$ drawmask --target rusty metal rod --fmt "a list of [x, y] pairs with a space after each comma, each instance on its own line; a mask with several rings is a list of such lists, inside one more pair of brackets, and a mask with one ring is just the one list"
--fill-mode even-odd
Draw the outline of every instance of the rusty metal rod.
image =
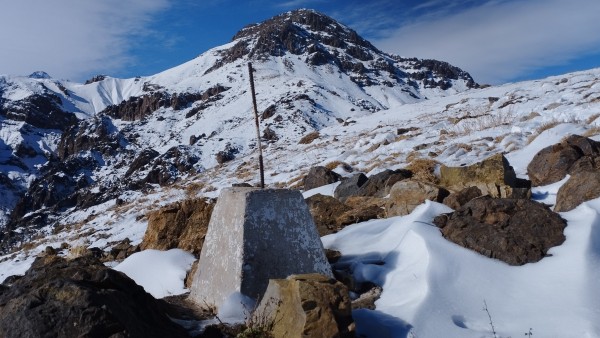
[[265, 185], [264, 180], [264, 172], [263, 157], [261, 141], [259, 121], [258, 111], [257, 107], [255, 89], [252, 64], [249, 61], [248, 67], [250, 82], [251, 91], [253, 104], [253, 108], [255, 117], [255, 121], [259, 154], [259, 165], [261, 185], [261, 189], [264, 189]]

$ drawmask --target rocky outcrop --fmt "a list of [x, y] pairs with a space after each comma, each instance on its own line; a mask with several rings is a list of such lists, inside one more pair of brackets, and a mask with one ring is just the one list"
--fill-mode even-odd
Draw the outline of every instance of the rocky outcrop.
[[511, 265], [521, 265], [538, 261], [545, 257], [550, 248], [562, 244], [565, 239], [563, 233], [566, 223], [559, 215], [551, 211], [546, 205], [526, 199], [500, 199], [484, 196], [470, 201], [449, 216], [445, 215], [438, 216], [434, 222], [437, 226], [441, 227], [443, 236], [447, 239], [457, 244], [491, 258], [499, 259]]
[[560, 212], [565, 212], [575, 209], [580, 203], [600, 197], [600, 172], [596, 171], [583, 171], [577, 173], [570, 177], [564, 185], [562, 185], [558, 191], [556, 198], [556, 204], [553, 211]]
[[419, 205], [428, 200], [442, 203], [443, 200], [449, 193], [446, 189], [430, 183], [413, 180], [405, 180], [396, 183], [390, 190], [390, 196], [386, 206], [386, 215], [389, 217], [409, 214]]
[[105, 156], [114, 156], [118, 148], [126, 143], [124, 136], [120, 133], [114, 125], [111, 119], [105, 116], [97, 116], [92, 119], [84, 120], [77, 124], [73, 125], [69, 128], [61, 135], [61, 139], [57, 149], [58, 156], [62, 161], [72, 155], [76, 155], [83, 151], [94, 150]]
[[215, 155], [215, 159], [219, 164], [223, 164], [231, 161], [235, 159], [235, 155], [239, 153], [239, 149], [230, 145], [231, 144], [227, 144], [224, 150], [220, 151]]
[[77, 117], [72, 113], [61, 110], [62, 100], [55, 94], [47, 92], [43, 94], [34, 94], [21, 100], [3, 103], [0, 99], [0, 115], [8, 119], [18, 121], [23, 121], [33, 126], [44, 129], [51, 129], [64, 130], [74, 124], [78, 121]]
[[149, 183], [158, 184], [162, 186], [171, 184], [182, 174], [195, 172], [194, 165], [199, 162], [199, 157], [192, 152], [189, 146], [179, 145], [168, 149], [165, 153], [159, 156], [153, 160], [151, 168], [142, 182], [145, 183]]
[[488, 158], [481, 162], [465, 167], [449, 167], [442, 165], [440, 171], [440, 185], [452, 191], [459, 191], [466, 188], [474, 186], [480, 189], [483, 195], [489, 195], [493, 197], [514, 198], [528, 198], [531, 194], [529, 181], [517, 178], [513, 168], [502, 154], [497, 154]]
[[220, 98], [219, 94], [228, 90], [230, 88], [219, 85], [216, 85], [200, 93], [176, 93], [170, 94], [166, 92], [159, 91], [150, 93], [139, 97], [133, 96], [117, 105], [111, 105], [104, 109], [101, 113], [111, 117], [125, 121], [133, 121], [140, 120], [151, 114], [158, 109], [170, 107], [174, 110], [180, 110], [188, 107], [193, 103], [197, 101], [213, 101]]
[[560, 181], [568, 174], [583, 169], [596, 167], [594, 159], [600, 155], [600, 143], [590, 139], [577, 135], [570, 135], [560, 143], [544, 148], [535, 155], [527, 168], [527, 172], [534, 186], [546, 185]]
[[174, 248], [179, 248], [191, 252], [196, 255], [200, 254], [207, 231], [213, 209], [215, 204], [215, 200], [204, 198], [186, 200], [174, 203], [158, 210], [149, 212], [147, 216], [148, 220], [148, 226], [141, 244], [141, 249], [151, 249], [166, 250]]
[[0, 336], [8, 338], [15, 337], [171, 337], [188, 337], [187, 332], [171, 320], [166, 314], [165, 303], [158, 301], [124, 274], [105, 267], [102, 263], [91, 256], [80, 257], [69, 261], [56, 256], [48, 256], [36, 260], [22, 278], [17, 279], [10, 287], [0, 287]]
[[347, 338], [354, 337], [350, 298], [346, 286], [332, 278], [317, 274], [308, 274], [306, 275], [293, 275], [285, 279], [271, 279], [264, 295], [254, 315], [255, 318], [267, 323], [274, 338], [311, 338], [334, 337]]
[[334, 183], [340, 180], [341, 176], [335, 172], [326, 168], [322, 166], [315, 166], [317, 167], [312, 167], [304, 178], [303, 181], [304, 191], [308, 190], [333, 183]]

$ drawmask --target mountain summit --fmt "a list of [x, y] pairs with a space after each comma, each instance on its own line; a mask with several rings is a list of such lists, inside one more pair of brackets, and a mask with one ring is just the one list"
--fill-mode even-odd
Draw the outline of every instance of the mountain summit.
[[340, 71], [350, 76], [353, 81], [362, 86], [383, 85], [390, 86], [407, 84], [414, 87], [436, 88], [447, 89], [453, 86], [455, 81], [462, 81], [468, 89], [478, 86], [468, 73], [445, 62], [433, 60], [421, 60], [414, 58], [404, 58], [387, 54], [379, 50], [355, 31], [327, 16], [313, 10], [301, 9], [279, 15], [260, 23], [247, 26], [238, 32], [233, 38], [234, 46], [222, 51], [220, 60], [209, 71], [217, 69], [226, 64], [245, 56], [251, 59], [263, 59], [288, 55], [294, 55], [303, 58], [305, 62], [313, 66], [333, 65]]

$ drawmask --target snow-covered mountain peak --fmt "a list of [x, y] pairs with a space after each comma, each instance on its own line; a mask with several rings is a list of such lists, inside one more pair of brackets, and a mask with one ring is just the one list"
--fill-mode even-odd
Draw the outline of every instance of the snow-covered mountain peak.
[[50, 75], [43, 71], [36, 71], [32, 73], [27, 77], [34, 79], [50, 79], [52, 78]]
[[[287, 52], [297, 55], [301, 55], [305, 53], [317, 53], [322, 46], [328, 46], [353, 53], [360, 59], [369, 60], [375, 56], [371, 52], [381, 53], [369, 42], [361, 37], [354, 31], [331, 18], [313, 10], [301, 9], [281, 14], [258, 24], [248, 26], [238, 32], [233, 39], [242, 41], [255, 40], [254, 44], [250, 45], [248, 52], [250, 56], [263, 57], [267, 55], [274, 56], [279, 56]], [[319, 62], [315, 58], [312, 62]]]
[[[379, 85], [392, 86], [400, 85], [417, 98], [426, 98], [429, 93], [424, 93], [423, 89], [438, 89], [447, 90], [454, 87], [453, 93], [478, 86], [468, 73], [447, 63], [434, 60], [421, 60], [414, 58], [405, 58], [385, 53], [379, 50], [355, 31], [331, 18], [314, 10], [302, 9], [284, 13], [260, 23], [247, 26], [238, 32], [233, 38], [231, 45], [218, 51], [218, 58], [212, 67], [207, 70], [207, 74], [240, 59], [256, 60], [281, 59], [288, 68], [293, 68], [289, 58], [300, 59], [311, 67], [325, 67], [331, 72], [347, 75], [354, 82], [362, 87]], [[443, 92], [437, 91], [436, 96]]]

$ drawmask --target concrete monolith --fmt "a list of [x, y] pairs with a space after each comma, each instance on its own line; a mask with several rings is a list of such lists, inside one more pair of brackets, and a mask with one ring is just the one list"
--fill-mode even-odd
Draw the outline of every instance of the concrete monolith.
[[264, 189], [235, 187], [223, 189], [212, 214], [208, 230], [200, 256], [198, 268], [192, 283], [190, 298], [201, 306], [213, 306], [218, 309], [229, 296], [238, 292], [257, 300], [264, 294], [270, 279], [282, 279], [294, 274], [319, 273], [328, 276], [333, 276], [311, 215], [300, 191], [281, 189]]

